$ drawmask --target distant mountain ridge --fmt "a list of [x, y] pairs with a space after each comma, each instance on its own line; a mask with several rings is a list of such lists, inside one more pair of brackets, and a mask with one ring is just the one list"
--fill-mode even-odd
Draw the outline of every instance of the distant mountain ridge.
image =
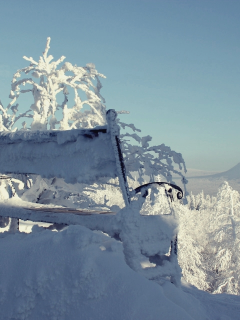
[[240, 161], [237, 165], [230, 169], [224, 172], [222, 172], [210, 175], [198, 176], [187, 177], [187, 179], [197, 179], [195, 178], [207, 179], [211, 178], [212, 179], [216, 179], [223, 178], [227, 180], [235, 180], [240, 179]]
[[240, 179], [240, 161], [237, 165], [227, 171], [220, 173], [212, 175], [210, 176], [213, 178], [218, 178], [223, 177], [229, 180], [231, 180]]

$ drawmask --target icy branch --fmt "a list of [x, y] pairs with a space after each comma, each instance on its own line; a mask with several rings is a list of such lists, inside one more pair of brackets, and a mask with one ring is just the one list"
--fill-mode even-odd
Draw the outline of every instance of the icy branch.
[[51, 38], [49, 37], [48, 36], [45, 49], [43, 53], [43, 56], [46, 62], [48, 52], [50, 48], [50, 44]]

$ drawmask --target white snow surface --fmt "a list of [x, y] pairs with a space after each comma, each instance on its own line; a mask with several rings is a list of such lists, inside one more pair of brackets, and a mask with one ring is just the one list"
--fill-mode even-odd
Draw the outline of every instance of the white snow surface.
[[166, 289], [155, 283], [148, 280], [131, 270], [125, 263], [121, 243], [99, 232], [93, 232], [82, 226], [70, 226], [61, 232], [54, 232], [35, 226], [32, 234], [19, 233], [15, 234], [3, 233], [1, 237], [0, 246], [1, 261], [0, 266], [0, 318], [5, 320], [12, 319], [59, 319], [105, 319], [122, 319], [126, 320], [135, 319], [177, 319], [181, 320], [196, 319], [202, 320], [207, 319], [204, 309], [200, 302], [190, 295], [185, 293], [171, 284], [166, 284]]
[[72, 183], [77, 182], [85, 182], [87, 183], [94, 182], [100, 177], [109, 177], [113, 178], [117, 175], [114, 155], [111, 144], [110, 134], [99, 132], [97, 136], [91, 135], [91, 130], [71, 130], [67, 131], [49, 131], [45, 132], [37, 131], [20, 131], [12, 133], [0, 132], [0, 151], [1, 173], [6, 173], [10, 172], [19, 173], [28, 173], [39, 174], [43, 177], [49, 178], [54, 177], [64, 178], [66, 182]]
[[[240, 297], [223, 294], [210, 294], [185, 283], [179, 288], [167, 281], [159, 283], [147, 280], [143, 274], [133, 271], [127, 264], [128, 253], [125, 249], [136, 247], [133, 236], [136, 230], [140, 232], [138, 236], [147, 247], [142, 246], [141, 250], [154, 255], [161, 244], [162, 250], [166, 251], [164, 239], [158, 236], [166, 234], [168, 242], [172, 238], [171, 229], [174, 233], [174, 221], [169, 220], [170, 216], [162, 217], [141, 217], [141, 221], [148, 218], [148, 224], [140, 223], [139, 219], [125, 208], [116, 215], [116, 230], [121, 224], [122, 236], [126, 241], [125, 247], [119, 242], [100, 231], [92, 231], [82, 226], [70, 226], [59, 232], [54, 232], [37, 226], [33, 226], [33, 232], [28, 234], [20, 232], [14, 234], [5, 232], [0, 235], [0, 319], [8, 320], [17, 319], [33, 320], [44, 319], [84, 319], [117, 319], [121, 320], [162, 319], [228, 320], [233, 319], [240, 320]], [[20, 204], [21, 200], [17, 198], [7, 199], [3, 197], [0, 209], [1, 215], [7, 215], [7, 210], [18, 210], [22, 215], [25, 209], [19, 207], [34, 206], [30, 203]], [[156, 222], [156, 218], [161, 220], [162, 230]], [[1, 188], [5, 189], [5, 180]], [[150, 271], [146, 266], [145, 271]]]
[[223, 295], [212, 295], [198, 290], [186, 284], [179, 288], [167, 281], [162, 285], [148, 280], [131, 269], [125, 263], [121, 242], [115, 240], [101, 232], [95, 232], [81, 226], [70, 226], [60, 232], [53, 232], [34, 225], [32, 233], [6, 233], [1, 234], [0, 249], [1, 260], [0, 267], [0, 319], [33, 320], [43, 319], [72, 320], [78, 319], [87, 320], [94, 319], [115, 320], [144, 320], [148, 319], [183, 320], [193, 319], [200, 320], [219, 320], [240, 319], [240, 298]]

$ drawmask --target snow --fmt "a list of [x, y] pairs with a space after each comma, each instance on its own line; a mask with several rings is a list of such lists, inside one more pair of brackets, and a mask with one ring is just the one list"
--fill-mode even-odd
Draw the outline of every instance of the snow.
[[240, 319], [240, 297], [212, 295], [185, 284], [179, 288], [167, 281], [162, 285], [148, 280], [128, 267], [125, 262], [121, 243], [100, 232], [93, 232], [82, 226], [70, 226], [59, 232], [54, 232], [35, 226], [31, 234], [19, 233], [2, 233], [0, 240], [0, 254], [2, 258], [0, 265], [0, 318], [6, 320], [11, 319], [22, 320], [55, 319], [59, 320], [92, 319], [139, 320], [144, 319], [185, 320], [192, 319], [199, 320]]
[[[156, 215], [144, 216], [139, 214], [139, 208], [137, 208], [134, 201], [132, 202], [131, 206], [121, 210], [116, 214], [99, 214], [96, 212], [93, 213], [89, 210], [85, 210], [86, 214], [83, 215], [67, 212], [67, 208], [50, 205], [50, 206], [26, 202], [18, 198], [12, 198], [1, 202], [1, 217], [17, 217], [23, 220], [29, 220], [37, 222], [41, 221], [69, 225], [83, 225], [92, 230], [99, 230], [107, 233], [113, 236], [117, 234], [128, 243], [128, 239], [137, 239], [137, 242], [141, 244], [141, 252], [150, 256], [153, 255], [158, 254], [162, 255], [168, 253], [171, 240], [177, 232], [177, 221], [172, 215]], [[57, 208], [61, 208], [63, 212], [58, 212]], [[64, 214], [64, 209], [66, 210]]]
[[239, 312], [240, 300], [239, 296], [235, 296], [227, 294], [217, 294], [213, 295], [209, 293], [202, 291], [198, 290], [192, 286], [186, 283], [183, 283], [183, 291], [191, 295], [200, 301], [202, 305], [203, 305], [209, 320], [239, 320], [240, 316]]
[[[24, 233], [32, 227], [29, 222], [21, 223], [21, 232], [13, 233], [5, 232], [0, 235], [0, 319], [8, 320], [17, 319], [33, 320], [44, 319], [117, 319], [121, 320], [162, 319], [167, 320], [172, 319], [219, 320], [240, 319], [240, 297], [223, 294], [217, 294], [213, 295], [195, 288], [184, 281], [178, 287], [165, 278], [153, 281], [147, 279], [160, 274], [160, 270], [141, 260], [142, 270], [136, 263], [142, 259], [141, 253], [152, 255], [159, 253], [166, 253], [169, 245], [169, 241], [175, 233], [178, 223], [177, 218], [169, 214], [142, 216], [138, 214], [137, 202], [132, 205], [119, 211], [117, 215], [112, 215], [108, 223], [105, 215], [88, 217], [84, 216], [82, 220], [68, 216], [69, 222], [85, 224], [88, 228], [77, 225], [72, 225], [59, 232], [50, 231], [36, 225], [32, 228], [32, 233]], [[20, 216], [28, 215], [32, 212], [26, 208], [32, 206], [40, 207], [43, 205], [25, 202], [18, 197], [1, 200], [1, 214], [6, 215], [15, 212]], [[110, 232], [111, 227], [114, 232], [119, 232], [123, 242], [117, 241], [102, 231]], [[167, 264], [165, 269], [161, 266], [161, 271], [171, 273], [171, 265]], [[42, 216], [41, 212], [36, 212], [36, 221]], [[188, 237], [180, 241], [189, 242]], [[131, 256], [132, 252], [136, 252], [136, 257]], [[65, 216], [60, 214], [57, 218]]]
[[[71, 226], [60, 232], [52, 232], [35, 226], [32, 234], [3, 234], [0, 243], [0, 255], [5, 258], [1, 260], [0, 269], [0, 318], [5, 320], [12, 319], [72, 319], [139, 319], [177, 319], [182, 320], [193, 319], [192, 315], [195, 313], [195, 319], [206, 319], [204, 311], [198, 308], [199, 302], [193, 300], [188, 304], [185, 294], [171, 284], [165, 293], [163, 288], [157, 284], [147, 280], [129, 268], [125, 263], [121, 243], [116, 241], [101, 233], [91, 231], [81, 226]], [[183, 296], [182, 300], [177, 304], [167, 297], [169, 290], [176, 291], [175, 295]], [[199, 314], [194, 311], [194, 303], [199, 310]], [[185, 309], [180, 305], [185, 303]]]
[[[19, 173], [32, 173], [39, 174], [46, 178], [55, 177], [64, 178], [66, 182], [94, 182], [100, 177], [109, 177], [113, 178], [117, 176], [114, 154], [111, 145], [110, 134], [100, 132], [107, 127], [96, 130], [86, 131], [82, 130], [56, 131], [40, 132], [42, 131], [20, 131], [13, 133], [0, 132], [0, 153], [1, 173], [6, 173], [10, 172]], [[92, 135], [88, 134], [92, 131]]]
[[[132, 201], [133, 205], [118, 211], [116, 215], [106, 215], [76, 216], [69, 214], [57, 214], [55, 222], [73, 224], [60, 232], [55, 232], [34, 226], [33, 233], [4, 233], [0, 238], [0, 253], [2, 258], [0, 265], [0, 318], [9, 319], [74, 319], [112, 319], [207, 319], [211, 320], [240, 319], [240, 296], [212, 294], [199, 290], [185, 282], [172, 284], [166, 276], [166, 272], [174, 283], [180, 270], [176, 269], [177, 264], [167, 262], [160, 267], [149, 262], [144, 255], [167, 254], [170, 241], [177, 232], [178, 215], [173, 216], [175, 210], [180, 216], [180, 229], [185, 223], [189, 229], [178, 231], [179, 250], [186, 246], [179, 254], [181, 265], [189, 263], [189, 267], [194, 273], [192, 279], [201, 286], [202, 276], [196, 272], [199, 245], [190, 242], [199, 238], [199, 244], [204, 246], [203, 237], [199, 233], [204, 218], [203, 211], [189, 211], [183, 206], [173, 205], [171, 209], [162, 189], [155, 201], [156, 208], [146, 201], [143, 212], [149, 216], [139, 215], [138, 202]], [[28, 209], [34, 206], [39, 208], [44, 205], [24, 201], [17, 197], [9, 199], [3, 194], [1, 202], [1, 215], [6, 216], [16, 214], [24, 219], [28, 218], [38, 222], [43, 216], [51, 221], [54, 215], [49, 212], [32, 212]], [[30, 222], [21, 222], [20, 231], [29, 232], [31, 228]], [[122, 242], [110, 238], [106, 233], [112, 236], [119, 233]], [[2, 189], [6, 188], [6, 180], [2, 180]], [[217, 226], [217, 217], [213, 216], [213, 224]], [[66, 183], [61, 179], [57, 179], [58, 185]], [[116, 192], [112, 190], [108, 195], [109, 197]], [[53, 203], [43, 207], [54, 207]], [[71, 188], [78, 188], [79, 183]], [[207, 223], [205, 230], [210, 230]], [[98, 191], [106, 194], [106, 190]], [[161, 205], [161, 210], [157, 209]]]

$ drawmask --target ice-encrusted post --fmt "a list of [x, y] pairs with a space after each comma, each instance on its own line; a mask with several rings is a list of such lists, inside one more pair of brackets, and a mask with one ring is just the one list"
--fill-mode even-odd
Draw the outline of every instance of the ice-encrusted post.
[[116, 122], [117, 112], [113, 109], [111, 109], [107, 111], [106, 115], [108, 126], [108, 131], [110, 132], [112, 144], [115, 156], [118, 176], [120, 187], [122, 191], [124, 201], [126, 206], [129, 206], [130, 202], [129, 188], [128, 186], [126, 173], [126, 169], [124, 164], [123, 157], [121, 149], [120, 138], [119, 140], [120, 129]]

